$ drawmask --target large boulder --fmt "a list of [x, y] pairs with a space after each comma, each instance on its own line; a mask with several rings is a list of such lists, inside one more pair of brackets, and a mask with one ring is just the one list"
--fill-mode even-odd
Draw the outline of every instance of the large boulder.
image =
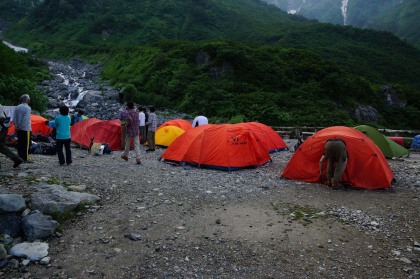
[[378, 123], [380, 116], [379, 112], [373, 107], [372, 106], [364, 105], [359, 105], [354, 109], [353, 113], [353, 117], [359, 121], [366, 122], [374, 123]]
[[48, 108], [52, 109], [59, 108], [61, 104], [61, 102], [60, 101], [56, 99], [51, 99], [53, 100], [49, 100], [47, 106]]
[[43, 215], [40, 211], [35, 210], [28, 215], [22, 218], [22, 227], [24, 234], [25, 238], [29, 241], [33, 241], [37, 239], [41, 239], [47, 237], [52, 234], [53, 234], [55, 230], [59, 225], [57, 221], [53, 220], [51, 216]]
[[57, 185], [42, 184], [34, 185], [35, 192], [31, 194], [31, 206], [30, 206], [32, 210], [38, 210], [41, 212], [46, 214], [51, 213], [60, 213], [73, 211], [79, 204], [84, 203], [94, 203], [99, 201], [100, 199], [98, 196], [86, 193], [71, 192], [67, 191], [64, 187]]
[[84, 96], [83, 99], [84, 100], [88, 102], [96, 102], [101, 101], [105, 98], [104, 97], [101, 91], [93, 90], [90, 90], [86, 91]]
[[23, 211], [26, 207], [26, 204], [24, 199], [21, 195], [15, 194], [0, 194], [0, 212], [19, 212]]
[[398, 108], [404, 108], [407, 104], [407, 102], [402, 100], [401, 101], [400, 95], [397, 90], [390, 86], [384, 85], [382, 87], [381, 85], [380, 91], [384, 96], [385, 100], [385, 104], [387, 107]]

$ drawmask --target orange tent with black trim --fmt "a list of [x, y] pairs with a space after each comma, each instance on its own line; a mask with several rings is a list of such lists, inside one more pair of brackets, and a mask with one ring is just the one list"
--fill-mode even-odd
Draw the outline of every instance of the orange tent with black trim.
[[[52, 129], [47, 125], [45, 125], [45, 121], [47, 121], [47, 119], [41, 116], [33, 114], [32, 113], [30, 117], [31, 123], [32, 134], [36, 134], [40, 133], [40, 134], [45, 136], [49, 135]], [[9, 127], [8, 134], [9, 135], [13, 134], [15, 131], [15, 127], [13, 122], [11, 122], [11, 126]]]
[[[382, 152], [379, 148], [371, 139], [361, 132], [353, 128], [341, 126], [333, 126], [319, 131], [305, 141], [301, 144], [288, 163], [282, 174], [285, 178], [313, 183], [321, 183], [319, 168], [319, 161], [324, 152], [324, 146], [326, 141], [331, 138], [339, 138], [343, 139], [346, 145], [348, 156], [347, 166], [342, 177], [342, 182], [353, 187], [371, 189], [381, 189], [391, 187], [394, 176], [387, 161]], [[323, 173], [326, 174], [326, 165], [325, 163]]]
[[192, 129], [192, 123], [186, 120], [182, 119], [172, 119], [174, 120], [170, 120], [162, 124], [157, 128], [159, 129], [168, 126], [175, 126], [180, 128], [185, 131]]
[[284, 141], [282, 137], [270, 127], [264, 124], [257, 122], [246, 122], [242, 123], [234, 124], [248, 128], [255, 132], [255, 135], [259, 137], [260, 140], [265, 147], [268, 152], [271, 153], [280, 151], [288, 149], [287, 145]]
[[200, 167], [204, 167], [225, 170], [235, 170], [243, 168], [256, 167], [262, 165], [270, 160], [269, 154], [253, 131], [249, 129], [231, 124], [223, 124], [219, 125], [210, 124], [190, 129], [176, 139], [166, 150], [161, 156], [162, 160], [180, 163], [185, 163]]
[[112, 150], [121, 150], [121, 123], [119, 119], [113, 120], [101, 120], [94, 118], [90, 118], [79, 122], [75, 124], [71, 127], [71, 137], [72, 141], [77, 143], [87, 148], [90, 144], [91, 138], [94, 137], [94, 142], [99, 143], [107, 143]]

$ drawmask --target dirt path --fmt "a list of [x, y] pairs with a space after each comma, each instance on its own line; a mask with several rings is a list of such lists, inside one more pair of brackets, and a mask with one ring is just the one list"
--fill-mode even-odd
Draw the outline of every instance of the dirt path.
[[[88, 191], [102, 197], [101, 205], [87, 207], [77, 217], [61, 225], [61, 235], [49, 238], [51, 264], [48, 268], [34, 263], [20, 270], [1, 270], [6, 278], [420, 278], [420, 247], [415, 247], [420, 241], [420, 204], [420, 157], [418, 153], [403, 161], [389, 161], [398, 180], [393, 191], [342, 190], [333, 191], [321, 185], [301, 183], [282, 179], [280, 175], [292, 153], [287, 151], [274, 154], [272, 163], [266, 167], [229, 173], [188, 167], [174, 167], [158, 161], [161, 149], [152, 154], [144, 152], [141, 166], [134, 165], [134, 158], [127, 163], [119, 158], [120, 153], [98, 157], [87, 156], [86, 151], [74, 149], [74, 165], [58, 168], [55, 156], [33, 156], [36, 163], [16, 172], [12, 180], [1, 179], [2, 185], [16, 192], [30, 193], [30, 184], [48, 181], [63, 185], [87, 185]], [[26, 177], [18, 177], [17, 173], [26, 173]], [[1, 156], [2, 165], [7, 164]]]

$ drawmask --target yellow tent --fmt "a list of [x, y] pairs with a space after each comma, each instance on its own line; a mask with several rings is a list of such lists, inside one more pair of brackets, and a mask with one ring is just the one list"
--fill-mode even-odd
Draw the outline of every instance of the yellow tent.
[[178, 127], [174, 126], [167, 126], [159, 128], [156, 132], [155, 137], [155, 141], [156, 145], [164, 146], [168, 147], [173, 141], [185, 132], [184, 130]]

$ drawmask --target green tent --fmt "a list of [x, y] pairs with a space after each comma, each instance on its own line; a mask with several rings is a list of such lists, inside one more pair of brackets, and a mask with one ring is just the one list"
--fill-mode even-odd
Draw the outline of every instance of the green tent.
[[401, 146], [382, 134], [376, 129], [372, 127], [365, 125], [355, 126], [354, 128], [362, 132], [368, 136], [381, 150], [386, 158], [400, 157], [409, 154], [409, 150]]

